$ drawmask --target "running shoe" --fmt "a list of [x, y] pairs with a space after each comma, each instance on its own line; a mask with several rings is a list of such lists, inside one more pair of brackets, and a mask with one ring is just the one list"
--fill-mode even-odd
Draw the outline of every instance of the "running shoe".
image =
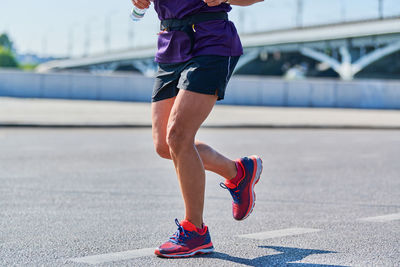
[[249, 157], [244, 157], [238, 160], [237, 161], [243, 169], [244, 173], [243, 178], [236, 184], [238, 185], [232, 183], [228, 180], [220, 184], [221, 187], [228, 190], [232, 196], [233, 200], [232, 205], [232, 211], [234, 219], [238, 220], [242, 220], [247, 218], [253, 210], [255, 203], [256, 195], [255, 197], [254, 187], [258, 182], [263, 169], [262, 165], [262, 161], [260, 157], [254, 155]]
[[178, 228], [176, 232], [170, 239], [155, 250], [155, 254], [161, 257], [174, 258], [189, 257], [198, 254], [203, 254], [210, 253], [214, 251], [214, 249], [207, 226], [204, 226], [200, 234], [197, 229], [193, 224], [186, 220], [180, 222], [175, 218], [175, 223], [177, 224]]

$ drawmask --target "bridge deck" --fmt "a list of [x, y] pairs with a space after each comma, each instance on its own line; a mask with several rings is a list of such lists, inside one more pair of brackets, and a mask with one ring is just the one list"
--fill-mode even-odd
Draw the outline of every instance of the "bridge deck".
[[[291, 45], [301, 43], [308, 43], [335, 40], [341, 40], [351, 38], [361, 38], [371, 36], [381, 36], [391, 34], [400, 34], [400, 18], [390, 18], [392, 19], [360, 21], [337, 24], [325, 25], [301, 28], [297, 28], [241, 35], [243, 46], [246, 48], [268, 46]], [[127, 62], [138, 59], [149, 59], [153, 57], [156, 50], [156, 46], [144, 47], [121, 51], [117, 51], [109, 54], [95, 55], [89, 57], [54, 61], [43, 64], [38, 67], [38, 71], [44, 72], [54, 69], [63, 69], [102, 64], [108, 64], [114, 62]]]

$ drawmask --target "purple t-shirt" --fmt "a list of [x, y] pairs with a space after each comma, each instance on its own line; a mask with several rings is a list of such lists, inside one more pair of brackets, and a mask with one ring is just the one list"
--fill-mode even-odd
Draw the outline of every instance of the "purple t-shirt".
[[[177, 31], [173, 31], [160, 33], [158, 40], [158, 50], [156, 54], [155, 60], [160, 63], [175, 63], [187, 61], [193, 57], [203, 55], [238, 56], [242, 55], [243, 49], [235, 27], [233, 23], [229, 21], [217, 20], [219, 21], [206, 21], [195, 25], [195, 41], [193, 51], [189, 54], [191, 43], [189, 37], [185, 32]], [[214, 7], [210, 7], [201, 0], [154, 0], [154, 7], [160, 20], [174, 18], [179, 19], [194, 14], [208, 12], [229, 12], [232, 8], [227, 4], [223, 4]]]

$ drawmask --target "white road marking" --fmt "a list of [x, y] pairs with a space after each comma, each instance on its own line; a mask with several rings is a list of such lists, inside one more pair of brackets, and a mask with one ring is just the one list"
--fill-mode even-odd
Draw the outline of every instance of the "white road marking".
[[376, 222], [386, 222], [396, 220], [400, 220], [400, 213], [394, 213], [396, 214], [391, 214], [379, 216], [371, 217], [361, 218], [357, 220], [361, 221]]
[[255, 233], [251, 234], [239, 235], [239, 237], [246, 238], [257, 239], [261, 240], [287, 236], [298, 235], [317, 232], [321, 231], [320, 229], [300, 228], [287, 228], [289, 229], [284, 229], [271, 231]]
[[127, 260], [142, 257], [153, 255], [154, 255], [154, 252], [155, 248], [143, 248], [145, 249], [141, 249], [125, 251], [113, 253], [96, 255], [77, 258], [72, 258], [68, 260], [71, 261], [79, 263], [94, 264], [98, 264], [116, 261]]

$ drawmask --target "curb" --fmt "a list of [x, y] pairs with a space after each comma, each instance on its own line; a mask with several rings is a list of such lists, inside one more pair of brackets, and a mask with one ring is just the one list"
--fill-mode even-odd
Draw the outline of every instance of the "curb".
[[[209, 125], [204, 125], [200, 128], [213, 129], [321, 129], [352, 130], [400, 130], [400, 126], [387, 126], [365, 125], [314, 125], [300, 124], [296, 125], [264, 124], [233, 124], [225, 125], [221, 124]], [[125, 129], [129, 128], [136, 129], [149, 129], [152, 127], [151, 124], [81, 124], [68, 124], [24, 123], [0, 123], [0, 128], [41, 128], [56, 129], [60, 128], [67, 129], [114, 129]]]

